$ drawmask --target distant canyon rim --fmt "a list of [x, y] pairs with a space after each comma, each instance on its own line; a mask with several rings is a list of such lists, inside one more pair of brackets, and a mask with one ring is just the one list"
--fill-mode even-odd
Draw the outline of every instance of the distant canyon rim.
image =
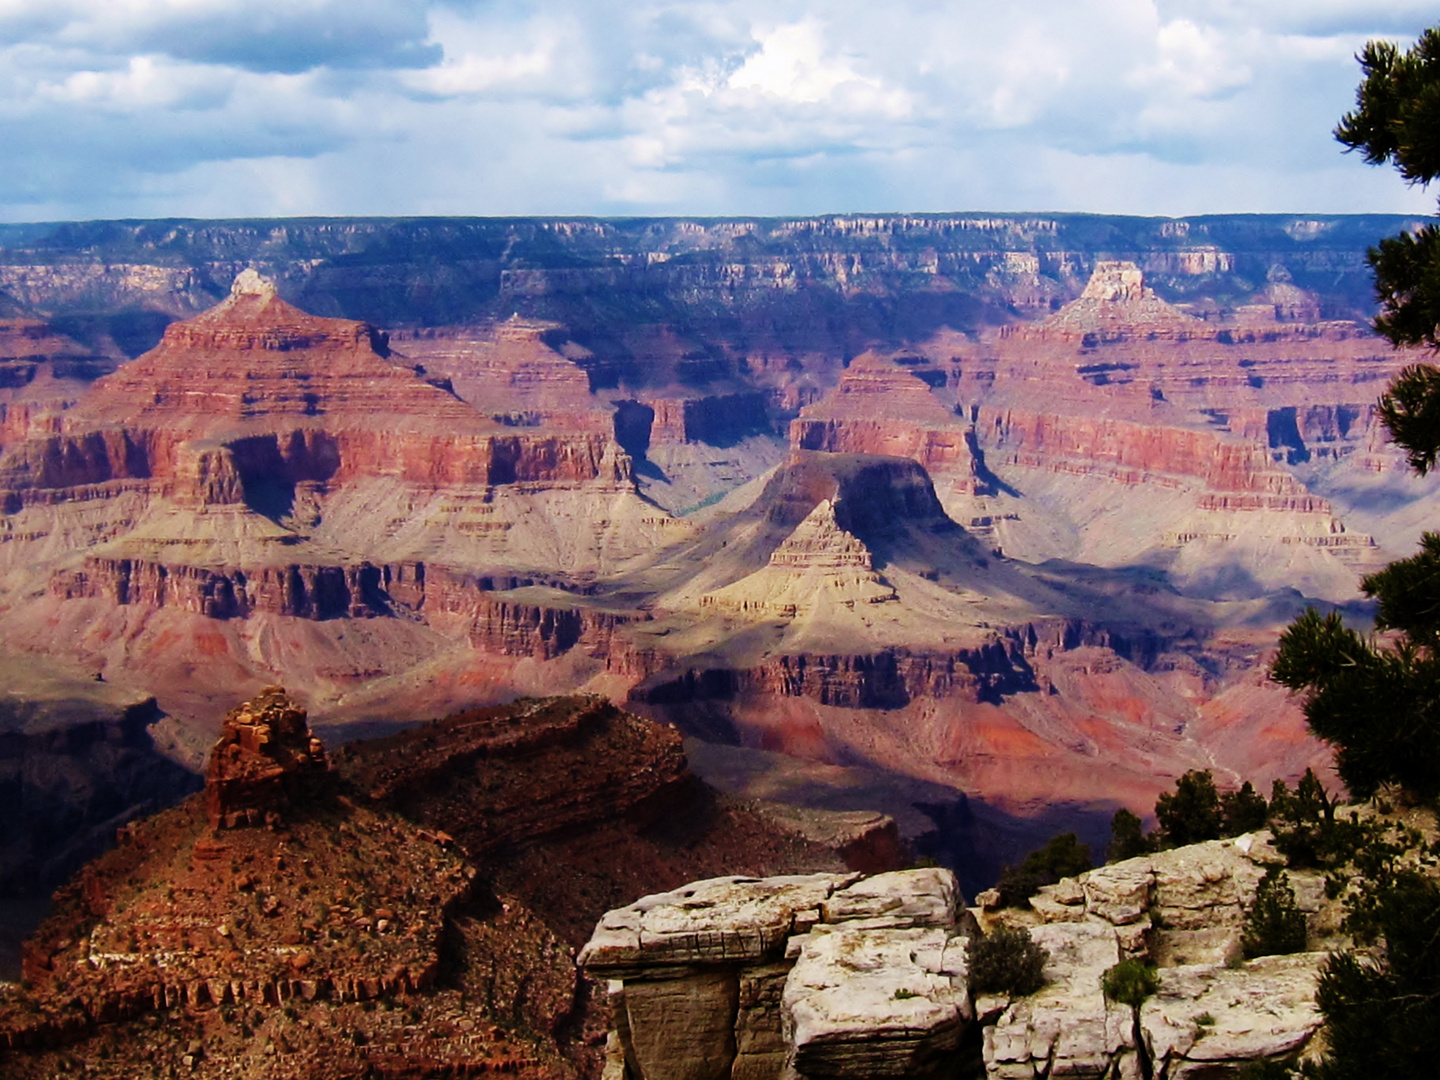
[[918, 852], [956, 866], [967, 889], [1059, 827], [1098, 843], [1116, 806], [1143, 811], [1184, 770], [1209, 767], [1224, 786], [1328, 770], [1330, 755], [1265, 668], [1280, 628], [1309, 604], [1363, 611], [1359, 576], [1411, 551], [1434, 509], [1429, 484], [1410, 475], [1376, 419], [1375, 400], [1410, 357], [1373, 335], [1366, 246], [1414, 222], [1388, 217], [1218, 216], [1192, 219], [958, 214], [762, 219], [464, 219], [111, 222], [0, 227], [0, 658], [7, 688], [0, 789], [21, 813], [0, 827], [0, 892], [21, 896], [53, 886], [127, 820], [187, 793], [224, 712], [268, 683], [284, 683], [330, 742], [521, 695], [593, 692], [681, 730], [693, 768], [722, 791], [807, 806], [889, 812]]

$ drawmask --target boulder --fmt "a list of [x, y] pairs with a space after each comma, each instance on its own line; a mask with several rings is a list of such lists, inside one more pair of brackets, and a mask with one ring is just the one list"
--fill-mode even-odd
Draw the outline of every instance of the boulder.
[[1154, 902], [1165, 925], [1173, 929], [1213, 929], [1220, 925], [1239, 925], [1243, 920], [1245, 908], [1253, 898], [1265, 870], [1228, 839], [1195, 844], [1151, 856], [1155, 877]]
[[799, 940], [799, 955], [784, 987], [785, 1028], [793, 1049], [793, 1068], [802, 1076], [924, 1077], [941, 1072], [972, 1015], [966, 985], [967, 939], [942, 927], [880, 928], [844, 923], [837, 927], [821, 926]]
[[1140, 1023], [1154, 1061], [1156, 1074], [1174, 1080], [1215, 1076], [1222, 1065], [1237, 1068], [1248, 1060], [1293, 1058], [1306, 1048], [1323, 1020], [1314, 1001], [1318, 972], [1326, 954], [1303, 953], [1260, 958], [1235, 968], [1219, 966], [1185, 966], [1161, 970], [1159, 989], [1141, 1008]]
[[1118, 926], [1138, 922], [1150, 906], [1155, 879], [1154, 868], [1150, 858], [1142, 857], [1123, 861], [1087, 872], [1080, 880], [1085, 897], [1086, 912]]
[[946, 927], [955, 925], [957, 905], [964, 902], [952, 872], [937, 868], [923, 868], [914, 870], [885, 873], [863, 879], [835, 893], [821, 905], [822, 919], [829, 924], [861, 919], [871, 926], [913, 927], [917, 926]]
[[782, 955], [786, 939], [798, 928], [802, 931], [819, 921], [821, 905], [832, 893], [856, 881], [857, 874], [813, 874], [760, 879], [733, 877], [717, 878], [691, 883], [671, 892], [647, 896], [626, 907], [608, 912], [579, 956], [580, 965], [594, 970], [647, 969], [657, 966], [757, 961]]

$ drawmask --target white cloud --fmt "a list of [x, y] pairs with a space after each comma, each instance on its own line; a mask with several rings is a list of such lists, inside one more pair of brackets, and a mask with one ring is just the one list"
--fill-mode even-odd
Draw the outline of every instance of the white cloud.
[[826, 100], [841, 86], [849, 82], [875, 87], [876, 81], [859, 75], [842, 59], [825, 55], [822, 26], [814, 17], [797, 23], [779, 26], [757, 35], [760, 46], [727, 80], [726, 85], [733, 90], [752, 90], [791, 102], [816, 103]]
[[1270, 209], [1419, 211], [1430, 197], [1342, 155], [1328, 132], [1352, 102], [1358, 71], [1352, 56], [1368, 34], [1415, 35], [1433, 16], [1415, 0], [1230, 0], [897, 0], [883, 6], [852, 0], [253, 0], [0, 0], [0, 135], [8, 165], [0, 174], [0, 217], [264, 213], [797, 213], [852, 209], [1085, 209], [1155, 213]]

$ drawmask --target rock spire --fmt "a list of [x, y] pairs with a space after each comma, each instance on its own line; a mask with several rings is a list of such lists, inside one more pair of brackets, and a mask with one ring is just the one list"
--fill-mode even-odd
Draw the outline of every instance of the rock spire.
[[284, 808], [313, 793], [320, 778], [330, 769], [322, 742], [309, 731], [306, 711], [295, 704], [280, 686], [269, 687], [225, 716], [220, 738], [212, 750], [206, 770], [206, 804], [211, 827], [216, 829], [275, 823]]

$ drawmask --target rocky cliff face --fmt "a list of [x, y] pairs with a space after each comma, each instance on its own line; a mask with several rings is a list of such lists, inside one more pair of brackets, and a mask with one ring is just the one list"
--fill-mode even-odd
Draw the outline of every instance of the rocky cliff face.
[[8, 898], [46, 896], [86, 861], [111, 846], [115, 829], [136, 817], [155, 812], [194, 791], [200, 782], [191, 771], [165, 757], [155, 745], [151, 729], [161, 716], [154, 698], [141, 698], [82, 674], [52, 669], [41, 683], [24, 679], [24, 662], [5, 657], [2, 668], [8, 685], [26, 687], [27, 696], [12, 695], [0, 711], [0, 797], [6, 809], [0, 820], [0, 890]]
[[616, 1023], [609, 1044], [607, 1069], [620, 1077], [696, 1076], [701, 1077], [862, 1076], [926, 1077], [955, 1075], [955, 1051], [973, 1014], [964, 988], [968, 939], [956, 920], [958, 888], [947, 871], [925, 870], [886, 874], [866, 879], [853, 874], [760, 879], [723, 878], [697, 882], [606, 914], [579, 958], [580, 965], [608, 979]]

